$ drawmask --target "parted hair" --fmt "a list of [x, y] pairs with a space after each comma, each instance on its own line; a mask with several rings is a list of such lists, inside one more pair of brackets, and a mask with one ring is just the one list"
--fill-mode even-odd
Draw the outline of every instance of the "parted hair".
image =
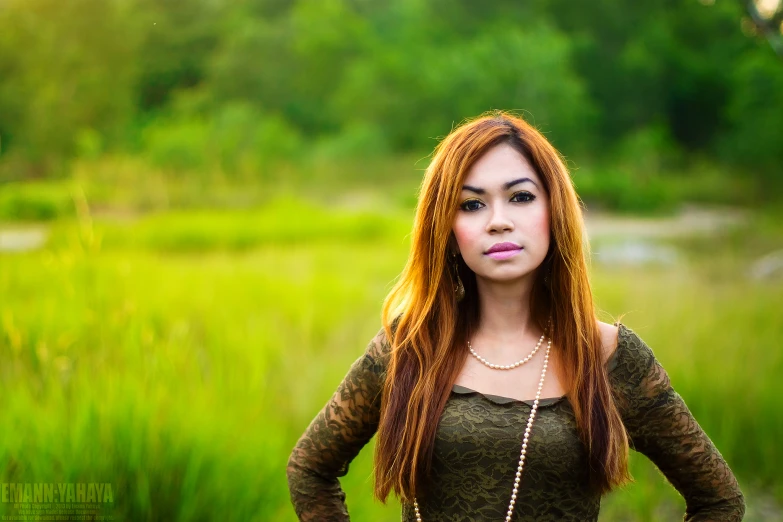
[[496, 111], [462, 123], [438, 144], [420, 186], [407, 264], [383, 304], [382, 322], [391, 350], [381, 401], [381, 410], [374, 457], [374, 495], [384, 503], [391, 492], [407, 503], [424, 494], [424, 480], [430, 471], [437, 425], [467, 352], [466, 342], [478, 326], [479, 314], [475, 275], [460, 258], [457, 267], [466, 292], [462, 300], [456, 301], [453, 273], [448, 259], [452, 229], [464, 180], [473, 164], [492, 147], [506, 143], [522, 154], [540, 177], [549, 198], [551, 235], [549, 252], [537, 272], [530, 298], [531, 319], [543, 330], [552, 317], [552, 349], [559, 352], [566, 395], [573, 408], [580, 437], [588, 451], [592, 486], [601, 494], [628, 481], [628, 439], [612, 394], [603, 358], [587, 264], [587, 246], [584, 240], [582, 209], [567, 168], [560, 154], [533, 126], [513, 114]]

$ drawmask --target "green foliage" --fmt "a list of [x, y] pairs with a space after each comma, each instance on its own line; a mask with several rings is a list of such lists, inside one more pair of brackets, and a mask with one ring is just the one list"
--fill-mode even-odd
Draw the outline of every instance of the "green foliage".
[[73, 215], [74, 209], [71, 184], [67, 182], [54, 183], [50, 182], [20, 182], [14, 183], [0, 184], [0, 221], [49, 221]]
[[8, 0], [0, 10], [0, 65], [11, 73], [0, 75], [0, 114], [9, 114], [15, 119], [2, 121], [0, 129], [16, 152], [35, 164], [43, 164], [54, 168], [77, 152], [80, 137], [86, 131], [108, 140], [121, 136], [134, 115], [135, 48], [137, 39], [129, 19], [119, 3], [100, 0], [77, 0], [66, 2], [51, 0]]
[[613, 155], [609, 161], [586, 169], [577, 169], [574, 175], [575, 186], [582, 199], [592, 204], [616, 211], [644, 213], [670, 211], [687, 196], [683, 189], [683, 182], [674, 173], [681, 168], [677, 152], [664, 126], [657, 126], [644, 129], [631, 134], [618, 144]]
[[176, 114], [169, 118], [157, 118], [143, 131], [142, 146], [152, 163], [157, 166], [183, 171], [216, 168], [232, 174], [253, 170], [257, 173], [263, 170], [265, 164], [281, 159], [292, 159], [302, 148], [300, 134], [280, 117], [262, 114], [250, 104], [234, 103], [219, 108], [213, 118], [207, 119], [198, 115], [184, 115]]
[[191, 0], [185, 3], [175, 0], [131, 0], [127, 5], [132, 11], [126, 14], [135, 23], [135, 30], [140, 38], [136, 54], [138, 73], [134, 89], [139, 110], [143, 112], [154, 111], [167, 105], [178, 91], [196, 87], [204, 80], [208, 66], [208, 57], [215, 51], [222, 36], [219, 32], [220, 26], [214, 22], [220, 18], [222, 11], [218, 3], [207, 0]]
[[317, 141], [311, 153], [316, 158], [322, 158], [347, 161], [351, 159], [360, 159], [368, 157], [382, 157], [388, 154], [390, 147], [386, 136], [380, 126], [367, 123], [355, 123], [349, 125], [338, 133], [334, 135], [327, 135]]
[[276, 115], [260, 113], [251, 106], [243, 105], [229, 105], [222, 108], [216, 115], [213, 132], [216, 146], [219, 150], [220, 162], [224, 170], [231, 172], [238, 170], [238, 165], [255, 160], [257, 166], [276, 159], [292, 159], [303, 149], [302, 138], [297, 129], [293, 127], [284, 119]]
[[732, 160], [750, 176], [758, 176], [763, 178], [767, 190], [783, 187], [783, 176], [781, 176], [781, 162], [783, 162], [783, 135], [781, 131], [783, 119], [783, 68], [778, 58], [769, 51], [756, 53], [748, 57], [734, 72], [734, 77], [736, 97], [727, 109], [727, 115], [732, 125], [731, 130], [727, 131], [721, 142], [721, 155]]
[[639, 175], [637, 172], [608, 167], [597, 171], [581, 170], [574, 176], [574, 181], [581, 198], [593, 207], [601, 205], [606, 209], [624, 212], [649, 213], [672, 210], [677, 202], [675, 189], [670, 181], [663, 179], [658, 175]]
[[182, 118], [171, 121], [157, 120], [144, 131], [143, 138], [144, 147], [153, 163], [165, 167], [176, 169], [196, 169], [206, 167], [207, 161], [208, 149], [210, 145], [209, 134], [209, 123], [199, 118]]
[[[460, 121], [488, 110], [501, 108], [527, 111], [527, 117], [569, 148], [589, 144], [589, 138], [575, 139], [589, 124], [593, 110], [580, 81], [570, 70], [569, 41], [544, 23], [522, 28], [499, 22], [470, 37], [441, 41], [425, 32], [416, 35], [419, 39], [402, 41], [403, 35], [392, 34], [388, 40], [375, 42], [373, 52], [351, 64], [346, 71], [346, 79], [334, 100], [334, 112], [349, 115], [350, 120], [358, 119], [370, 122], [379, 128], [386, 128], [392, 143], [398, 148], [432, 148], [437, 137], [444, 136]], [[411, 53], [418, 58], [412, 61], [406, 59]]]

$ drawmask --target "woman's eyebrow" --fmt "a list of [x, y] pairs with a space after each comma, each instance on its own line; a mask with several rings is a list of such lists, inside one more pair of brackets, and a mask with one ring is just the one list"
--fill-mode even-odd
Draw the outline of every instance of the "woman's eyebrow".
[[[538, 186], [536, 182], [530, 178], [524, 177], [505, 183], [502, 189], [507, 190], [516, 185], [521, 183], [528, 182], [533, 183], [538, 189]], [[475, 193], [481, 195], [485, 194], [485, 189], [468, 185], [463, 185], [462, 189], [470, 191]]]

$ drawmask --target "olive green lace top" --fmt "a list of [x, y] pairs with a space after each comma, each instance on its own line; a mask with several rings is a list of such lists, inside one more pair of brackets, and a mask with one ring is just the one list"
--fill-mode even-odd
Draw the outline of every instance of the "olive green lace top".
[[[744, 513], [744, 500], [736, 480], [722, 456], [693, 417], [680, 396], [672, 389], [668, 376], [648, 346], [630, 329], [619, 323], [618, 348], [607, 363], [610, 379], [632, 448], [646, 455], [684, 497], [686, 505], [685, 521], [740, 521]], [[455, 385], [437, 428], [432, 470], [427, 486], [427, 497], [418, 499], [423, 521], [504, 520], [520, 450], [521, 438], [533, 402], [488, 395]], [[349, 519], [338, 477], [345, 476], [350, 462], [373, 435], [378, 427], [380, 399], [389, 348], [382, 329], [348, 373], [331, 399], [311, 423], [294, 448], [288, 464], [288, 482], [295, 511], [302, 521], [345, 521]], [[542, 399], [532, 431], [513, 517], [514, 521], [596, 521], [601, 498], [588, 487], [588, 463], [586, 450], [577, 433], [574, 413], [566, 397]], [[411, 505], [403, 505], [402, 521], [416, 521]]]

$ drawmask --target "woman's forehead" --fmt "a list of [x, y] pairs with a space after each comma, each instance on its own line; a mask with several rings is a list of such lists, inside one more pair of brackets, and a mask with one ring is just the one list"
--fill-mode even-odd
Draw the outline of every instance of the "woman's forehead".
[[501, 144], [491, 149], [477, 160], [469, 170], [463, 184], [474, 188], [478, 188], [488, 191], [502, 191], [510, 189], [509, 184], [520, 179], [526, 179], [540, 187], [542, 182], [535, 170], [523, 155], [508, 144]]

